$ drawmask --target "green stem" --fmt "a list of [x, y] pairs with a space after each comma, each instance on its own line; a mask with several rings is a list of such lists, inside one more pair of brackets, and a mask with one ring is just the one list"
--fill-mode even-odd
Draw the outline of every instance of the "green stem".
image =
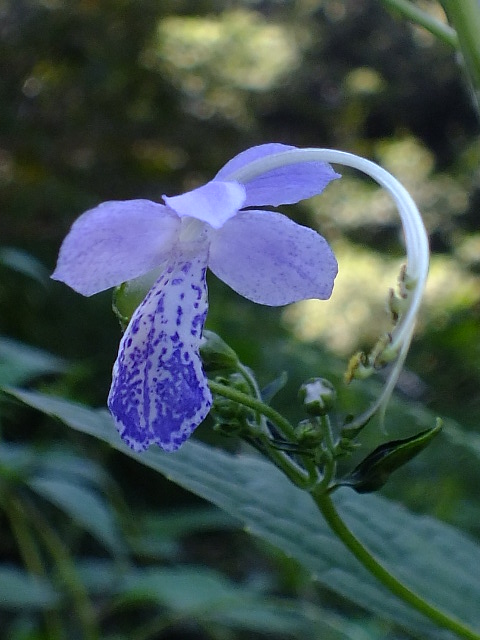
[[279, 428], [285, 438], [295, 441], [295, 431], [293, 426], [279, 413], [262, 401], [232, 388], [217, 382], [209, 380], [209, 386], [213, 394], [218, 394], [242, 405], [250, 408], [257, 412], [262, 414]]
[[[422, 10], [419, 6], [414, 4], [408, 0], [381, 0], [383, 4], [399, 13], [408, 20], [423, 27], [437, 38], [455, 49], [459, 49], [459, 43], [457, 34], [453, 28], [441, 22], [428, 13]], [[460, 2], [458, 0], [453, 1]]]
[[[209, 380], [209, 386], [213, 394], [217, 394], [249, 408], [264, 416], [274, 424], [280, 431], [285, 438], [295, 441], [295, 431], [292, 425], [284, 417], [262, 401], [232, 388], [217, 382]], [[271, 445], [270, 434], [266, 433], [256, 433], [251, 436], [259, 441], [271, 459], [287, 476], [293, 483], [300, 487], [309, 489], [313, 486], [313, 481], [310, 473], [306, 472], [291, 458]]]
[[480, 3], [476, 0], [440, 0], [450, 23], [455, 29], [457, 33], [459, 42], [459, 47], [462, 53], [465, 64], [465, 69], [469, 78], [478, 111], [480, 114]]
[[326, 415], [322, 417], [322, 423], [324, 430], [325, 437], [324, 441], [329, 457], [329, 459], [324, 463], [323, 478], [317, 490], [320, 494], [321, 491], [327, 492], [331, 481], [334, 479], [336, 471], [335, 446], [330, 420], [328, 415]]
[[312, 497], [331, 529], [343, 543], [371, 574], [377, 578], [389, 591], [427, 617], [436, 624], [455, 633], [459, 637], [468, 640], [480, 640], [480, 634], [472, 630], [459, 621], [451, 617], [427, 602], [394, 577], [389, 571], [382, 566], [354, 535], [349, 529], [338, 513], [330, 497], [318, 489], [311, 492]]

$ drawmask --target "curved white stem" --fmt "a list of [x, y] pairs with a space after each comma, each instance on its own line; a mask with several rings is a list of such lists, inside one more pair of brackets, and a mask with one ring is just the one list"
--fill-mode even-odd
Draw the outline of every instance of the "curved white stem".
[[368, 175], [389, 192], [395, 202], [402, 222], [407, 255], [407, 265], [405, 277], [405, 283], [409, 291], [408, 300], [409, 304], [392, 333], [391, 342], [384, 350], [385, 359], [397, 357], [397, 361], [394, 366], [377, 405], [383, 405], [388, 399], [397, 381], [412, 338], [415, 322], [425, 287], [429, 263], [429, 248], [428, 237], [419, 211], [410, 195], [400, 182], [384, 169], [370, 161], [350, 153], [330, 149], [308, 148], [306, 149], [294, 149], [274, 154], [252, 162], [229, 175], [227, 179], [245, 184], [265, 173], [287, 165], [316, 161], [340, 164], [357, 169]]

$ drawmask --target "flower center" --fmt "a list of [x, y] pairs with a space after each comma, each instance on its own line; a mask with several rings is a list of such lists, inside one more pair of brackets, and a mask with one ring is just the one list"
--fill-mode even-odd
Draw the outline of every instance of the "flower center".
[[208, 234], [207, 223], [204, 222], [195, 218], [187, 217], [181, 219], [179, 239], [182, 244], [188, 244], [200, 242], [207, 239]]

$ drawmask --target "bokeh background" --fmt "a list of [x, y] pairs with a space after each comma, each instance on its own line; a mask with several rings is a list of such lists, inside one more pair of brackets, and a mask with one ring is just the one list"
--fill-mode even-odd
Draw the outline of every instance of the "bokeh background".
[[[188, 190], [210, 179], [231, 156], [252, 145], [273, 141], [302, 146], [334, 147], [376, 160], [404, 183], [423, 212], [433, 251], [430, 277], [416, 337], [399, 385], [397, 406], [424, 407], [461, 425], [472, 437], [477, 430], [480, 407], [480, 169], [479, 122], [454, 53], [430, 34], [397, 18], [375, 0], [240, 0], [225, 2], [198, 0], [2, 0], [0, 12], [0, 382], [27, 385], [96, 406], [104, 406], [121, 329], [111, 310], [111, 292], [86, 299], [49, 279], [61, 241], [78, 214], [104, 200], [138, 198], [156, 199]], [[290, 381], [275, 405], [295, 421], [302, 417], [295, 398], [300, 382], [313, 375], [326, 375], [338, 385], [344, 412], [367, 406], [380, 381], [345, 389], [341, 379], [350, 354], [371, 346], [389, 324], [384, 301], [394, 285], [404, 256], [397, 213], [387, 195], [358, 173], [344, 169], [342, 178], [313, 200], [281, 211], [321, 232], [331, 243], [341, 267], [334, 293], [328, 302], [308, 301], [282, 309], [262, 308], [242, 299], [210, 275], [210, 309], [207, 325], [231, 344], [264, 385], [286, 370]], [[109, 492], [97, 486], [122, 529], [134, 564], [207, 567], [237, 584], [254, 585], [311, 611], [325, 611], [357, 625], [354, 638], [405, 638], [402, 632], [316, 587], [296, 564], [244, 534], [236, 524], [153, 473], [52, 421], [2, 399], [2, 432], [5, 443], [44, 456], [67, 454], [108, 474]], [[386, 487], [384, 493], [407, 504], [413, 510], [430, 513], [479, 536], [478, 465], [469, 452], [434, 445]], [[179, 613], [171, 603], [136, 600], [126, 612], [114, 608], [112, 590], [91, 597], [101, 612], [101, 637], [210, 638], [302, 637], [304, 631], [255, 627]], [[0, 603], [0, 624], [12, 640], [83, 636], [75, 629], [53, 637], [41, 608], [20, 599], [16, 606]], [[87, 556], [105, 560], [105, 549], [62, 511], [28, 494], [66, 544], [73, 563]], [[23, 565], [15, 522], [4, 502], [0, 523], [0, 556], [10, 571]], [[408, 421], [395, 404], [387, 414], [386, 428], [394, 437], [416, 431], [414, 411]], [[212, 432], [208, 421], [198, 429], [198, 437], [233, 450], [240, 444]], [[158, 616], [165, 622], [148, 634], [132, 636], [140, 622]], [[375, 425], [365, 435], [365, 452], [386, 437]], [[343, 628], [319, 633], [318, 638], [350, 637]], [[417, 3], [442, 19], [436, 2]]]

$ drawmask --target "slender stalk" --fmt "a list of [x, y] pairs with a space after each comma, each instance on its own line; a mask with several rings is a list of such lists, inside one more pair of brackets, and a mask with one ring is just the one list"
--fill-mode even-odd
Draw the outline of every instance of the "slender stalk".
[[431, 33], [440, 40], [455, 49], [459, 49], [459, 44], [457, 35], [454, 29], [448, 25], [444, 24], [422, 9], [408, 0], [381, 0], [383, 4], [399, 13], [408, 20], [416, 24], [421, 26]]
[[439, 626], [454, 632], [459, 637], [468, 640], [480, 640], [480, 632], [476, 632], [429, 603], [396, 578], [384, 567], [374, 557], [354, 535], [347, 526], [338, 513], [331, 498], [320, 490], [314, 489], [311, 494], [315, 502], [331, 529], [343, 543], [371, 574], [377, 578], [388, 590], [400, 599], [427, 617]]
[[37, 508], [30, 504], [28, 508], [32, 522], [36, 528], [39, 535], [55, 563], [58, 572], [70, 593], [75, 606], [80, 628], [83, 634], [84, 640], [98, 640], [100, 636], [95, 617], [94, 611], [86, 590], [78, 576], [76, 568], [63, 542]]
[[325, 438], [325, 445], [330, 455], [330, 459], [325, 463], [323, 473], [323, 478], [316, 491], [328, 491], [330, 483], [335, 476], [337, 463], [334, 455], [335, 445], [330, 420], [328, 415], [324, 415], [322, 418], [322, 423], [324, 428]]
[[[260, 400], [227, 386], [209, 379], [209, 386], [213, 394], [217, 394], [252, 409], [272, 422], [286, 438], [295, 441], [295, 432], [293, 426], [280, 414]], [[259, 441], [269, 457], [285, 474], [293, 483], [300, 487], [310, 489], [314, 483], [311, 472], [307, 472], [290, 457], [274, 447], [269, 439], [269, 433], [259, 433], [251, 434], [255, 439]]]
[[[308, 148], [306, 149], [290, 149], [255, 160], [231, 173], [226, 179], [246, 184], [266, 172], [286, 166], [303, 162], [321, 162], [336, 163], [359, 170], [368, 175], [389, 192], [396, 205], [402, 222], [407, 252], [407, 265], [403, 280], [409, 286], [408, 305], [390, 336], [390, 341], [383, 349], [381, 354], [384, 362], [398, 359], [391, 371], [387, 382], [377, 403], [383, 413], [398, 378], [412, 338], [416, 318], [421, 302], [428, 273], [429, 259], [429, 248], [428, 237], [420, 213], [408, 192], [393, 176], [377, 164], [353, 154], [332, 149]], [[369, 362], [370, 373], [374, 371], [374, 366]]]
[[213, 394], [218, 394], [262, 414], [279, 428], [285, 438], [295, 441], [295, 432], [294, 428], [289, 421], [271, 407], [260, 400], [227, 386], [209, 379], [209, 386]]
[[[26, 515], [21, 501], [12, 495], [5, 498], [5, 510], [9, 518], [12, 530], [19, 550], [26, 568], [31, 574], [39, 576], [45, 576], [46, 572], [42, 558], [34, 537], [30, 528], [28, 519]], [[64, 632], [58, 612], [53, 610], [46, 610], [44, 613], [44, 622], [48, 637], [52, 640], [56, 639], [61, 640], [64, 636]]]
[[465, 69], [470, 82], [478, 113], [480, 114], [480, 2], [477, 0], [440, 0], [450, 23], [455, 29], [457, 33], [459, 42], [459, 47], [462, 53], [465, 65]]

